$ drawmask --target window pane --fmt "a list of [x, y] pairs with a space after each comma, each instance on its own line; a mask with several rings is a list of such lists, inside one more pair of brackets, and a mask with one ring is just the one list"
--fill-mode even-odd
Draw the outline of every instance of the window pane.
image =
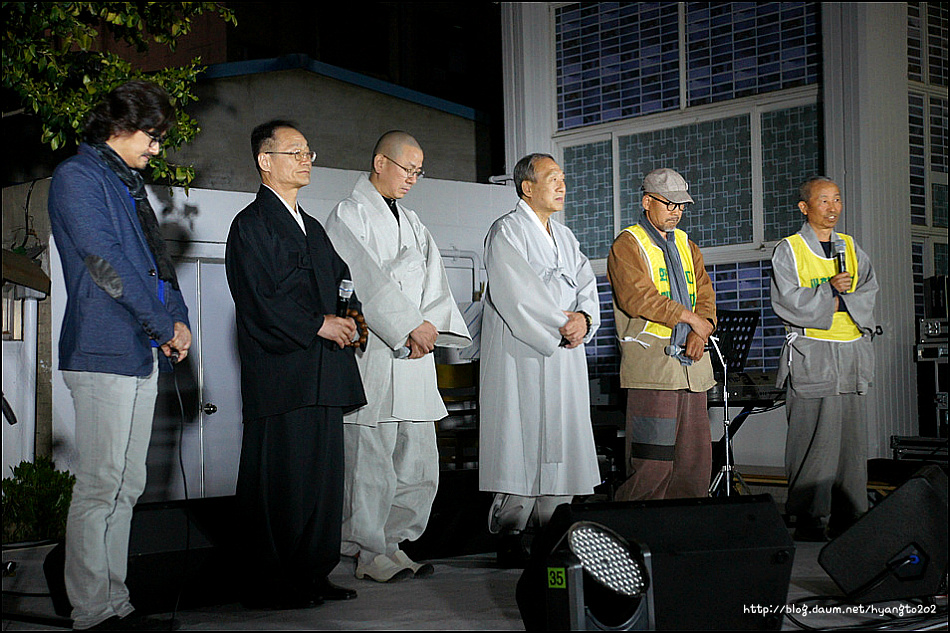
[[917, 225], [927, 225], [926, 196], [927, 168], [926, 161], [924, 96], [916, 93], [908, 93], [909, 113], [909, 143], [910, 165], [910, 215], [911, 223]]
[[762, 139], [764, 231], [766, 241], [777, 240], [797, 232], [804, 220], [798, 206], [798, 186], [805, 180], [822, 172], [822, 154], [823, 144], [820, 137], [818, 106], [809, 105], [764, 113], [761, 118]]
[[555, 46], [557, 86], [558, 128], [562, 130], [673, 109], [679, 107], [678, 22], [677, 2], [661, 2], [657, 3], [576, 3], [555, 9]]
[[581, 250], [591, 259], [606, 257], [614, 236], [612, 177], [613, 173], [611, 142], [605, 141], [565, 148], [563, 152], [567, 189], [565, 208], [566, 223], [580, 242]]
[[656, 168], [667, 167], [675, 169], [687, 179], [694, 202], [679, 224], [699, 246], [718, 246], [749, 243], [752, 239], [752, 214], [750, 120], [747, 115], [619, 137], [621, 229], [638, 221], [641, 211], [641, 184], [645, 175]]
[[776, 370], [785, 335], [784, 326], [772, 310], [770, 300], [771, 260], [753, 261], [754, 262], [726, 263], [706, 266], [716, 293], [717, 310], [751, 310], [759, 313], [760, 318], [746, 364], [746, 371], [769, 371]]
[[818, 3], [790, 2], [736, 3], [695, 3], [686, 4], [688, 102], [690, 106], [724, 101], [746, 96], [817, 83], [820, 70], [818, 47]]

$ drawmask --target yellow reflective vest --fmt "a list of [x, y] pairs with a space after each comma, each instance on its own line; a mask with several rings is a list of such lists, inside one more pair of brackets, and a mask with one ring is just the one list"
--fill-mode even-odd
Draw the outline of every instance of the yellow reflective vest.
[[[828, 281], [837, 274], [835, 259], [815, 254], [808, 246], [800, 233], [784, 238], [791, 247], [795, 262], [800, 286], [815, 288]], [[853, 341], [861, 337], [862, 333], [848, 313], [844, 311], [837, 311], [833, 316], [832, 326], [828, 329], [805, 328], [803, 336], [814, 339], [841, 342]], [[850, 293], [856, 289], [858, 277], [857, 254], [853, 239], [848, 235], [836, 233], [846, 244], [845, 258], [846, 270], [852, 274]]]
[[[660, 294], [672, 299], [669, 276], [663, 252], [653, 241], [644, 228], [637, 224], [624, 229], [636, 239], [647, 257], [650, 269], [652, 281]], [[674, 229], [674, 239], [684, 270], [691, 304], [690, 309], [695, 311], [696, 301], [696, 276], [693, 267], [693, 261], [687, 234], [679, 229]], [[672, 329], [662, 324], [648, 321], [643, 331], [656, 337], [668, 339], [672, 336]]]

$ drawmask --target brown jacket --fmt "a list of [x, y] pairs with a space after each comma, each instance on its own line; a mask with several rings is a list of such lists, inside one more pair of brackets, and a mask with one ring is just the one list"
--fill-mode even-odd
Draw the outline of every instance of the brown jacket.
[[[621, 387], [642, 389], [706, 391], [715, 384], [709, 353], [704, 354], [701, 360], [687, 367], [674, 358], [666, 355], [663, 348], [670, 342], [642, 332], [650, 320], [673, 328], [678, 322], [683, 306], [659, 293], [651, 277], [649, 264], [636, 239], [628, 231], [622, 231], [611, 247], [607, 262], [607, 272], [613, 291], [615, 320], [622, 353], [620, 375]], [[715, 296], [711, 281], [705, 270], [702, 254], [697, 246], [690, 240], [697, 291], [695, 313], [716, 323]]]

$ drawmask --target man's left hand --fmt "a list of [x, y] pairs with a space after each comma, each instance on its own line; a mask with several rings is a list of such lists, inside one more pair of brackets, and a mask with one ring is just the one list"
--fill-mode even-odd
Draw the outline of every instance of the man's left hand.
[[567, 349], [572, 349], [583, 343], [585, 337], [587, 333], [587, 321], [583, 314], [576, 312], [563, 311], [568, 318], [568, 322], [559, 329], [559, 333], [568, 341]]
[[192, 341], [192, 335], [189, 328], [183, 323], [175, 321], [172, 339], [161, 345], [161, 349], [166, 357], [171, 357], [177, 352], [177, 357], [174, 362], [181, 362], [187, 357]]
[[691, 330], [687, 335], [685, 350], [685, 355], [694, 361], [699, 361], [702, 357], [704, 353], [705, 342], [702, 337]]
[[829, 282], [838, 292], [843, 294], [846, 293], [851, 289], [852, 277], [850, 273], [846, 271], [844, 271], [832, 277]]
[[[438, 331], [432, 323], [428, 321], [424, 321], [410, 333], [408, 343], [413, 354], [417, 348], [421, 350], [422, 356], [434, 350], [436, 341], [438, 336]], [[411, 353], [410, 358], [416, 358]], [[411, 344], [415, 342], [415, 347]]]

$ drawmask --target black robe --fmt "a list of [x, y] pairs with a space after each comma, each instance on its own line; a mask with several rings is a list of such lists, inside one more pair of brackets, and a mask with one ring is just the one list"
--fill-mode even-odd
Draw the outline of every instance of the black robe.
[[236, 309], [238, 341], [242, 367], [243, 412], [245, 421], [283, 413], [304, 406], [340, 407], [346, 412], [366, 403], [352, 348], [341, 349], [334, 343], [317, 336], [325, 314], [334, 314], [339, 280], [350, 277], [346, 264], [337, 254], [320, 223], [302, 211], [306, 236], [274, 192], [262, 185], [255, 200], [234, 218], [228, 238], [226, 254], [227, 278]]
[[235, 304], [239, 351], [241, 359], [244, 433], [236, 494], [241, 515], [241, 543], [255, 571], [253, 584], [245, 587], [245, 600], [263, 604], [296, 603], [310, 595], [339, 561], [342, 512], [343, 470], [342, 414], [366, 403], [353, 351], [317, 336], [326, 314], [334, 314], [339, 280], [349, 277], [349, 269], [333, 248], [322, 226], [302, 211], [306, 236], [276, 194], [262, 185], [255, 200], [234, 218], [227, 243], [226, 267], [229, 286]]

